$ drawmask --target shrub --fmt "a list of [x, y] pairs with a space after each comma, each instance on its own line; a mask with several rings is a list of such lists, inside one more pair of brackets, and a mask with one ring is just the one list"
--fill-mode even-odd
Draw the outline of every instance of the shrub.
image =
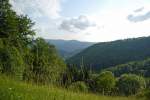
[[55, 83], [59, 81], [60, 81], [60, 76], [63, 71], [64, 71], [66, 66], [64, 62], [58, 55], [54, 46], [49, 44], [45, 42], [45, 40], [41, 38], [37, 38], [34, 42], [34, 43], [31, 48], [31, 52], [29, 54], [26, 58], [27, 59], [28, 67], [26, 68], [24, 76], [25, 80], [30, 80], [35, 82], [39, 84], [40, 83], [44, 84]]
[[122, 75], [119, 79], [117, 83], [117, 87], [118, 87], [121, 94], [124, 95], [129, 96], [130, 95], [134, 95], [141, 91], [141, 90], [145, 88], [145, 82], [144, 78], [136, 75], [131, 74], [127, 75], [129, 74], [126, 74]]
[[8, 47], [6, 46], [5, 48], [1, 48], [0, 51], [0, 63], [1, 63], [0, 65], [1, 69], [0, 67], [1, 73], [2, 73], [13, 76], [18, 79], [21, 80], [22, 80], [23, 73], [24, 69], [24, 62], [22, 57], [20, 53], [17, 49], [18, 48], [12, 47]]
[[78, 82], [73, 83], [67, 88], [70, 90], [77, 92], [88, 92], [88, 87], [85, 83], [85, 82], [78, 81]]
[[110, 94], [112, 88], [114, 88], [115, 84], [116, 83], [115, 78], [112, 72], [106, 71], [101, 73], [100, 74], [96, 79], [96, 87], [98, 92], [105, 94]]
[[149, 89], [150, 89], [150, 78], [148, 78], [144, 79], [146, 80], [146, 88]]
[[145, 91], [147, 92], [143, 95], [147, 98], [145, 99], [148, 100], [150, 99], [150, 90], [149, 91]]

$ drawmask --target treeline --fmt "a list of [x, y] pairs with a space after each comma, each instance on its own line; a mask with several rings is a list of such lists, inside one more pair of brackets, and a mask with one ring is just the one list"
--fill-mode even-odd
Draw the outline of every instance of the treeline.
[[64, 70], [66, 66], [64, 62], [57, 54], [55, 47], [46, 43], [44, 39], [40, 38], [35, 39], [32, 37], [36, 34], [33, 28], [34, 23], [27, 16], [23, 15], [17, 15], [12, 9], [10, 3], [9, 5], [9, 0], [1, 0], [0, 3], [0, 73], [13, 77], [20, 80], [30, 81], [38, 83], [46, 84], [60, 81], [60, 77]]
[[150, 89], [149, 84], [150, 81], [145, 79], [144, 77], [138, 75], [132, 74], [123, 74], [119, 77], [115, 77], [113, 73], [110, 71], [101, 71], [101, 72], [97, 74], [89, 70], [85, 67], [82, 67], [81, 65], [80, 69], [76, 69], [78, 68], [72, 65], [70, 66], [69, 66], [67, 70], [63, 76], [63, 81], [62, 81], [64, 86], [70, 90], [76, 91], [89, 92], [101, 94], [103, 95], [116, 96], [120, 95], [121, 96], [125, 96], [136, 95], [141, 93], [147, 89]]
[[138, 75], [149, 78], [150, 76], [150, 59], [145, 59], [147, 60], [139, 61], [130, 62], [128, 63], [119, 65], [111, 67], [112, 68], [104, 69], [112, 72], [116, 75], [114, 76], [117, 76], [118, 77], [123, 74], [130, 74], [130, 73]]

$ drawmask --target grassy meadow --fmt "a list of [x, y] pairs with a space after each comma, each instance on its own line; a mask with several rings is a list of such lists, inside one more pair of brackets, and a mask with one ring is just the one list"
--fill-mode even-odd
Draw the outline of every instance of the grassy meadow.
[[[0, 79], [0, 100], [138, 100], [136, 97], [111, 97], [103, 96], [87, 93], [73, 93], [73, 92], [62, 89], [55, 88], [52, 86], [38, 86], [33, 84], [18, 82], [20, 81], [15, 81], [12, 79], [8, 78], [4, 76], [1, 76]], [[139, 100], [142, 100], [140, 98]]]

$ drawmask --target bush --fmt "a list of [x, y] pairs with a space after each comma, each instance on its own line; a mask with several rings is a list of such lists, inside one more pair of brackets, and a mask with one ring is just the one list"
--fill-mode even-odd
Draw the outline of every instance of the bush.
[[146, 78], [146, 88], [149, 89], [150, 89], [150, 78]]
[[73, 83], [67, 88], [70, 90], [77, 92], [88, 92], [88, 86], [83, 82], [80, 81]]
[[31, 51], [26, 58], [27, 60], [28, 66], [25, 71], [24, 78], [26, 80], [34, 81], [34, 82], [42, 84], [56, 83], [56, 82], [60, 81], [60, 78], [61, 72], [62, 74], [66, 67], [66, 66], [64, 62], [59, 56], [56, 51], [55, 47], [53, 45], [49, 45], [49, 44], [45, 42], [45, 40], [41, 38], [37, 38], [34, 42], [34, 43], [31, 48]]
[[7, 47], [7, 46], [3, 48], [0, 48], [0, 63], [1, 63], [0, 65], [1, 69], [0, 67], [1, 73], [3, 73], [11, 76], [15, 76], [14, 77], [20, 80], [22, 80], [23, 73], [24, 69], [24, 62], [22, 57], [20, 53], [17, 49], [18, 48], [12, 47]]
[[106, 71], [101, 73], [100, 74], [96, 79], [96, 87], [98, 92], [103, 93], [103, 95], [106, 94], [104, 95], [109, 94], [111, 93], [111, 89], [114, 88], [116, 83], [115, 78], [112, 72]]
[[144, 78], [136, 75], [130, 74], [129, 75], [125, 74], [123, 75], [119, 78], [119, 79], [117, 83], [117, 87], [118, 87], [121, 94], [124, 95], [129, 96], [130, 95], [134, 95], [138, 93], [145, 88], [145, 84], [146, 86]]
[[149, 91], [145, 91], [147, 92], [143, 95], [147, 98], [145, 99], [148, 100], [150, 99], [150, 90]]

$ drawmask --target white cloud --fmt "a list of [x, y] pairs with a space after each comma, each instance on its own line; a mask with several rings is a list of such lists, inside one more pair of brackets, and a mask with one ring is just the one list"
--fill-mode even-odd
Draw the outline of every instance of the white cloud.
[[144, 7], [140, 7], [142, 8], [139, 8], [133, 11], [136, 13], [140, 12], [144, 10]]
[[61, 18], [60, 12], [61, 10], [61, 2], [64, 2], [64, 0], [10, 0], [10, 4], [11, 3], [14, 10], [19, 14], [23, 14], [27, 15], [36, 23], [34, 29], [36, 29], [37, 33], [36, 37], [40, 37], [38, 36], [45, 38], [50, 38], [50, 37], [52, 33], [56, 33], [57, 32], [57, 28]]
[[[12, 5], [13, 3], [13, 8], [20, 14], [26, 14], [30, 16], [36, 23], [35, 29], [36, 28], [38, 32], [37, 36], [40, 36], [46, 38], [61, 39], [65, 39], [69, 40], [72, 39], [84, 41], [108, 41], [119, 39], [128, 38], [133, 37], [146, 36], [150, 35], [150, 31], [149, 27], [150, 23], [150, 20], [140, 21], [142, 22], [136, 23], [130, 22], [127, 18], [127, 16], [132, 14], [133, 16], [143, 15], [150, 11], [150, 3], [144, 2], [144, 0], [122, 0], [126, 3], [128, 2], [127, 6], [116, 6], [113, 8], [111, 3], [115, 4], [116, 2], [113, 1], [108, 4], [106, 8], [101, 10], [101, 11], [98, 10], [94, 12], [90, 12], [86, 14], [86, 16], [77, 17], [73, 18], [68, 18], [68, 19], [65, 17], [60, 15], [61, 9], [61, 2], [64, 1], [68, 1], [66, 0], [11, 0]], [[135, 12], [136, 11], [134, 10], [139, 10]], [[79, 16], [81, 15], [76, 15]]]
[[56, 18], [60, 16], [59, 13], [61, 10], [60, 6], [61, 0], [10, 0], [11, 4], [12, 4], [14, 9], [20, 14], [27, 14], [32, 17], [36, 18], [37, 17], [47, 16], [51, 18]]
[[129, 14], [128, 17], [127, 17], [129, 21], [134, 22], [140, 22], [145, 21], [149, 19], [150, 19], [150, 7], [149, 9], [147, 8], [142, 7], [142, 8], [137, 9], [132, 13], [134, 14]]
[[132, 22], [139, 22], [144, 21], [150, 19], [150, 11], [146, 13], [147, 14], [135, 16], [131, 14], [131, 15], [128, 16], [128, 20]]
[[60, 25], [60, 29], [72, 32], [77, 30], [82, 31], [80, 30], [84, 30], [90, 27], [96, 26], [94, 23], [89, 20], [86, 16], [82, 15], [80, 15], [80, 16], [76, 18], [72, 18], [63, 20], [61, 24]]
[[[93, 21], [96, 22], [97, 27], [86, 29], [88, 30], [82, 31], [82, 34], [84, 34], [84, 36], [82, 35], [83, 38], [80, 40], [89, 41], [110, 41], [120, 39], [131, 38], [135, 37], [148, 36], [150, 35], [150, 31], [149, 27], [150, 23], [150, 20], [142, 21], [144, 22], [136, 23], [130, 22], [127, 18], [127, 17], [131, 12], [131, 11], [120, 9], [116, 10], [110, 10], [105, 12], [98, 15], [97, 14], [93, 15], [89, 15], [88, 18]], [[135, 9], [132, 9], [132, 13], [134, 10]]]

